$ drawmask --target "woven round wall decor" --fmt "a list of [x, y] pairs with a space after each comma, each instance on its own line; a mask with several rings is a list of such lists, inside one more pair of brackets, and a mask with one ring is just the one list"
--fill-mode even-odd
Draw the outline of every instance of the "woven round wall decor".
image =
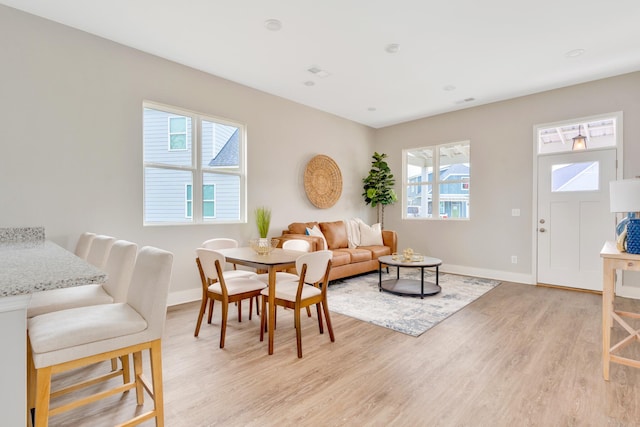
[[304, 175], [304, 187], [308, 198], [313, 205], [322, 209], [331, 207], [337, 202], [340, 197], [342, 189], [342, 178], [340, 170], [335, 161], [326, 155], [317, 155], [308, 162]]

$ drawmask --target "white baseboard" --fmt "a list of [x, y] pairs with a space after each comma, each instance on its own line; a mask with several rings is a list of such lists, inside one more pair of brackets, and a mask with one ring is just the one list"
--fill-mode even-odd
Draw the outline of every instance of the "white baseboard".
[[529, 274], [516, 273], [497, 270], [483, 269], [479, 268], [447, 264], [443, 264], [440, 268], [440, 272], [478, 277], [503, 281], [527, 284], [535, 284], [533, 275]]
[[196, 301], [200, 301], [202, 297], [202, 287], [176, 292], [170, 292], [168, 296], [168, 300], [167, 305], [172, 306], [186, 303]]

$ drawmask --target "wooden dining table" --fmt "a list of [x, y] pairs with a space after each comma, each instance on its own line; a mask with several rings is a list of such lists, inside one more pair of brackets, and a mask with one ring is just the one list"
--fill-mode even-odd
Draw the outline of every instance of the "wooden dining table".
[[266, 255], [257, 254], [251, 247], [237, 247], [239, 248], [219, 249], [217, 250], [225, 256], [227, 262], [254, 268], [257, 270], [266, 270], [268, 273], [268, 285], [269, 289], [268, 306], [268, 355], [273, 354], [274, 348], [275, 312], [275, 297], [276, 271], [280, 271], [295, 267], [295, 260], [306, 252], [276, 248]]

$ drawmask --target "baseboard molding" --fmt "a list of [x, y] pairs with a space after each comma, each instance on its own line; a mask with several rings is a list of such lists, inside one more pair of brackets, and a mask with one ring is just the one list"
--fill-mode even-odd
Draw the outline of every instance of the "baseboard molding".
[[196, 301], [200, 301], [202, 297], [202, 291], [201, 287], [196, 288], [182, 291], [174, 292], [169, 292], [168, 299], [167, 306], [173, 306], [191, 302]]
[[[440, 272], [454, 274], [478, 277], [503, 281], [527, 284], [535, 284], [534, 280], [532, 275], [485, 269], [447, 264], [443, 264], [440, 268]], [[202, 295], [202, 291], [199, 287], [197, 288], [174, 292], [170, 292], [168, 299], [168, 306], [172, 306], [201, 300]]]
[[447, 264], [442, 264], [439, 271], [446, 273], [464, 275], [484, 278], [496, 280], [535, 285], [534, 276], [530, 274], [515, 273], [497, 270], [483, 269], [479, 268]]

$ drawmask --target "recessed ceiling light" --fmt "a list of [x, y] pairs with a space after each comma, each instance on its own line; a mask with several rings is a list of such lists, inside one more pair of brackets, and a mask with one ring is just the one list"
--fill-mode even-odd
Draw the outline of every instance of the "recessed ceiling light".
[[443, 88], [444, 91], [453, 91], [457, 88], [455, 86], [451, 85], [445, 85]]
[[575, 58], [580, 56], [585, 53], [585, 50], [583, 49], [575, 49], [567, 52], [565, 55], [566, 58]]
[[390, 44], [385, 47], [386, 52], [391, 53], [397, 53], [399, 50], [399, 44], [395, 43], [391, 43], [393, 44]]
[[269, 19], [264, 22], [264, 25], [268, 30], [273, 31], [279, 31], [282, 27], [282, 22], [276, 19]]
[[315, 85], [315, 82], [308, 80], [303, 83], [304, 85], [310, 87]]

